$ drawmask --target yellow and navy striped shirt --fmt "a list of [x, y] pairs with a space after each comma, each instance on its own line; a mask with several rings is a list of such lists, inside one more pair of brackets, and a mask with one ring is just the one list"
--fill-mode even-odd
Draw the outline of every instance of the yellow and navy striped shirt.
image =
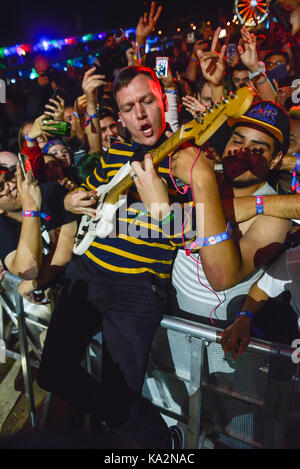
[[[182, 245], [181, 230], [176, 234], [167, 232], [171, 227], [167, 225], [158, 226], [160, 224], [149, 216], [145, 207], [141, 202], [134, 185], [128, 192], [126, 208], [121, 207], [117, 214], [114, 234], [106, 238], [95, 238], [91, 245], [84, 255], [91, 261], [96, 264], [98, 268], [114, 272], [128, 274], [138, 274], [149, 272], [161, 278], [169, 278], [177, 247]], [[123, 165], [130, 161], [136, 150], [148, 148], [135, 143], [127, 144], [118, 142], [113, 144], [106, 154], [100, 158], [98, 165], [94, 171], [79, 188], [87, 191], [94, 190], [100, 185], [108, 183]], [[169, 162], [167, 157], [158, 167], [158, 173], [167, 180], [168, 188], [173, 187], [169, 174]], [[188, 201], [187, 196], [182, 196], [173, 189], [169, 189], [171, 203], [175, 201], [181, 204]]]

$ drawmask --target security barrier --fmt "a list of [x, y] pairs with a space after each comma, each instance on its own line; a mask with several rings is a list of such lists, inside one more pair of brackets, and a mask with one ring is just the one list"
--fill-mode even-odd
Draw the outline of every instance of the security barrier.
[[[280, 344], [274, 344], [260, 340], [252, 340], [244, 354], [233, 363], [229, 355], [223, 353], [220, 343], [222, 330], [180, 318], [165, 316], [154, 339], [143, 390], [143, 394], [157, 406], [166, 417], [180, 422], [186, 433], [186, 448], [285, 448], [289, 427], [295, 428], [295, 433], [299, 434], [300, 410], [300, 378], [299, 365], [293, 364], [292, 357], [296, 349]], [[7, 356], [21, 361], [27, 399], [32, 427], [37, 427], [37, 419], [32, 382], [31, 366], [38, 367], [41, 352], [37, 347], [28, 327], [29, 323], [46, 330], [48, 323], [36, 315], [24, 311], [23, 299], [18, 292], [18, 285], [22, 280], [8, 272], [5, 276], [5, 290], [0, 295], [0, 334], [4, 337], [3, 315], [7, 314], [18, 330], [20, 347], [20, 354], [10, 350], [4, 350]], [[228, 362], [233, 372], [218, 372], [218, 366], [224, 366]], [[29, 355], [29, 345], [37, 359], [33, 361]]]
[[[1, 336], [4, 351], [6, 356], [12, 358], [21, 362], [26, 397], [28, 398], [30, 420], [33, 428], [37, 427], [37, 417], [35, 405], [33, 387], [31, 367], [38, 367], [42, 351], [38, 345], [30, 329], [30, 325], [36, 326], [40, 329], [46, 330], [48, 326], [48, 321], [35, 314], [24, 311], [24, 303], [23, 299], [18, 292], [18, 287], [22, 279], [8, 272], [5, 276], [1, 284], [5, 289], [0, 295], [0, 320]], [[8, 316], [18, 333], [20, 353], [7, 349], [5, 342], [7, 339], [4, 332], [5, 313]], [[36, 361], [30, 358], [29, 346], [30, 346], [36, 358]]]
[[[293, 400], [300, 403], [299, 376], [299, 367], [292, 363], [292, 355], [295, 349], [281, 344], [274, 344], [260, 340], [251, 340], [247, 350], [234, 363], [229, 354], [224, 354], [220, 344], [222, 330], [180, 318], [165, 316], [155, 337], [152, 349], [143, 394], [161, 409], [162, 414], [181, 423], [186, 432], [186, 447], [190, 449], [201, 448], [282, 448], [286, 446], [288, 428], [292, 425], [297, 426], [297, 422], [292, 422], [293, 413], [298, 419], [300, 413], [290, 412]], [[229, 361], [231, 372], [220, 372]]]

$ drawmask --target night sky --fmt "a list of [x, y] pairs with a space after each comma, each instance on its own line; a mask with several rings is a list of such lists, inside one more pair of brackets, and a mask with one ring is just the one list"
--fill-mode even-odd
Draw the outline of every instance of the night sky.
[[[126, 28], [135, 26], [138, 18], [145, 11], [149, 10], [150, 0], [81, 0], [43, 0], [38, 2], [30, 0], [2, 0], [0, 7], [0, 46], [12, 45], [16, 43], [36, 42], [43, 36], [52, 39], [75, 35], [79, 33], [96, 32], [109, 29], [114, 29], [120, 26]], [[158, 4], [163, 5], [163, 11], [158, 24], [162, 28], [166, 22], [189, 16], [194, 20], [205, 18], [214, 19], [221, 7], [225, 14], [230, 14], [233, 7], [234, 0], [210, 0], [206, 2], [202, 0], [186, 2], [177, 2], [173, 0], [161, 0]]]

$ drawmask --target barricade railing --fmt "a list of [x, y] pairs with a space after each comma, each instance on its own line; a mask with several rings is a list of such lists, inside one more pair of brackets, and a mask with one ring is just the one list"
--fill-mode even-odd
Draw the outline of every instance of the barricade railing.
[[[161, 322], [161, 328], [170, 331], [177, 332], [184, 335], [188, 340], [191, 346], [190, 361], [189, 397], [187, 421], [187, 448], [197, 448], [201, 447], [200, 429], [201, 425], [201, 409], [203, 397], [202, 393], [203, 379], [203, 367], [204, 351], [208, 344], [212, 343], [216, 343], [220, 344], [221, 340], [222, 330], [211, 326], [207, 326], [185, 319], [166, 315]], [[12, 312], [12, 304], [8, 302], [3, 294], [0, 294], [0, 314], [3, 308], [10, 313], [9, 316], [14, 321], [18, 328], [20, 348], [20, 355], [7, 350], [7, 356], [20, 360], [24, 379], [25, 391], [29, 404], [29, 409], [31, 424], [33, 428], [37, 427], [37, 417], [34, 398], [31, 368], [30, 366], [38, 366], [38, 362], [34, 362], [30, 359], [29, 352], [30, 339], [28, 337], [28, 331], [26, 325], [27, 321], [31, 322], [46, 329], [47, 325], [39, 318], [24, 311], [23, 299], [18, 292], [18, 286], [22, 281], [22, 279], [10, 273], [5, 273], [5, 279], [11, 286], [14, 292], [15, 306]], [[266, 357], [281, 357], [291, 360], [294, 349], [283, 344], [272, 343], [258, 339], [251, 339], [251, 340], [246, 350], [261, 354]], [[247, 397], [231, 391], [230, 396], [247, 400]], [[267, 370], [262, 369], [262, 373], [267, 373]], [[4, 321], [0, 317], [2, 326]], [[255, 403], [255, 398], [251, 400]], [[247, 401], [251, 401], [250, 397]]]
[[[0, 319], [3, 335], [3, 310], [4, 310], [18, 330], [20, 354], [7, 349], [4, 344], [4, 349], [6, 356], [16, 360], [20, 360], [21, 364], [26, 396], [28, 399], [30, 420], [33, 428], [37, 427], [37, 417], [34, 396], [31, 366], [38, 367], [39, 360], [41, 356], [41, 351], [37, 349], [34, 343], [31, 339], [27, 329], [26, 323], [30, 323], [38, 326], [44, 329], [47, 329], [47, 323], [33, 314], [25, 312], [23, 300], [22, 296], [19, 294], [18, 289], [19, 284], [24, 280], [9, 272], [5, 273], [5, 282], [10, 288], [14, 298], [14, 305], [9, 296], [4, 293], [0, 294], [1, 315]], [[36, 361], [30, 358], [29, 346], [30, 344], [37, 359]]]
[[[190, 368], [185, 375], [181, 370], [178, 374], [167, 370], [166, 363], [162, 357], [169, 354], [164, 348], [159, 349], [158, 360], [150, 359], [151, 376], [156, 379], [155, 393], [152, 393], [152, 401], [168, 416], [179, 420], [186, 424], [187, 430], [187, 448], [191, 449], [203, 447], [204, 436], [201, 442], [202, 406], [206, 404], [207, 393], [216, 393], [216, 400], [221, 395], [227, 399], [237, 400], [241, 403], [245, 402], [245, 409], [251, 406], [259, 406], [265, 416], [265, 429], [262, 443], [245, 436], [237, 435], [233, 433], [227, 432], [227, 437], [232, 437], [237, 440], [252, 447], [282, 447], [285, 436], [284, 424], [287, 424], [289, 395], [285, 403], [283, 398], [280, 404], [280, 416], [275, 416], [274, 394], [278, 383], [269, 374], [269, 362], [279, 358], [292, 363], [292, 356], [296, 349], [285, 345], [252, 338], [247, 348], [247, 353], [251, 352], [249, 356], [252, 360], [255, 354], [264, 364], [257, 369], [259, 376], [264, 376], [266, 381], [265, 393], [263, 397], [252, 395], [235, 388], [228, 388], [219, 384], [213, 384], [209, 382], [203, 368], [205, 348], [212, 343], [220, 344], [223, 330], [181, 318], [166, 315], [161, 322], [161, 327], [168, 335], [170, 331], [181, 334], [189, 341]], [[171, 382], [170, 377], [183, 381], [188, 389], [188, 410], [184, 416], [181, 411], [177, 412], [170, 396], [173, 390], [167, 389]], [[180, 347], [178, 336], [170, 340], [174, 340], [172, 354], [177, 347], [179, 354], [184, 352]], [[285, 387], [279, 382], [280, 393], [290, 392], [292, 388], [289, 382]], [[162, 347], [162, 339], [158, 341]], [[158, 403], [157, 394], [161, 398]], [[148, 390], [147, 398], [151, 397]], [[299, 379], [294, 375], [294, 380]], [[266, 430], [272, 427], [272, 431]], [[202, 390], [206, 391], [205, 396]]]

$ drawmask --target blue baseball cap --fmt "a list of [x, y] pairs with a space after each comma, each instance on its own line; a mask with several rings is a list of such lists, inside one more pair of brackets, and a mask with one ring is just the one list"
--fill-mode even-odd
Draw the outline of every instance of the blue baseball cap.
[[235, 127], [238, 125], [254, 126], [269, 134], [275, 138], [280, 145], [280, 149], [286, 154], [290, 145], [290, 118], [287, 112], [279, 105], [271, 101], [262, 101], [252, 104], [246, 113], [237, 119], [229, 118], [228, 123], [230, 127]]

